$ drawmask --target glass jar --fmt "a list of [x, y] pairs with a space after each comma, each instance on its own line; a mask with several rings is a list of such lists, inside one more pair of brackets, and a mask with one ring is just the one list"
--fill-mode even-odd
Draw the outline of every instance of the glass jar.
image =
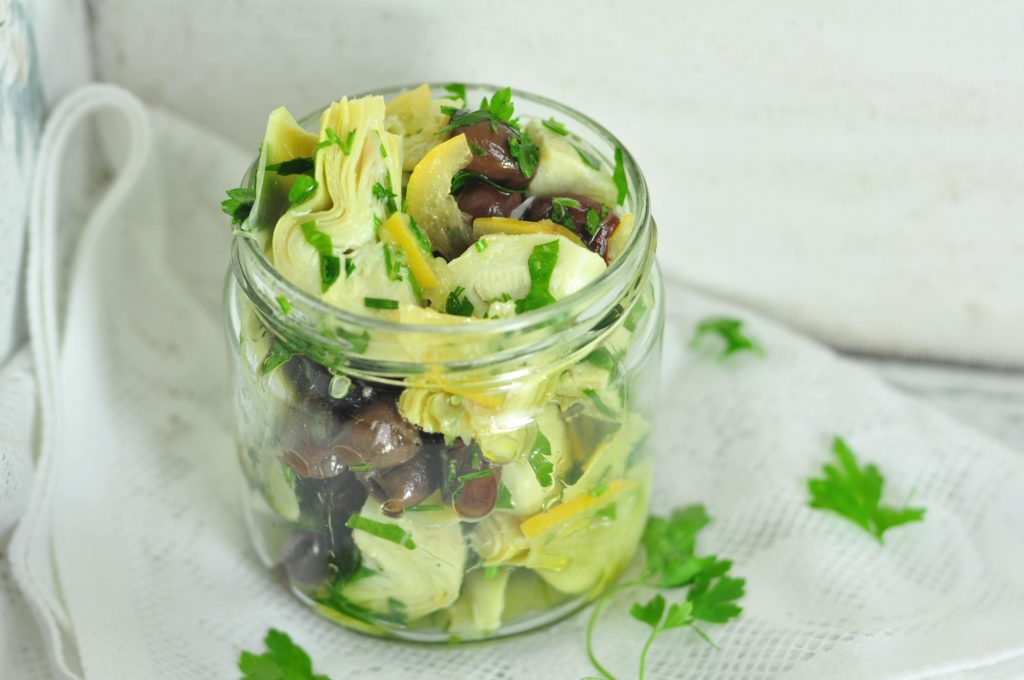
[[[295, 593], [327, 617], [363, 632], [421, 641], [482, 639], [522, 632], [563, 618], [600, 594], [626, 567], [637, 547], [648, 511], [663, 318], [662, 286], [655, 260], [656, 232], [643, 176], [628, 152], [622, 153], [630, 190], [625, 209], [634, 215], [633, 234], [619, 257], [588, 287], [545, 307], [511, 318], [444, 326], [383, 321], [331, 307], [287, 282], [270, 264], [258, 239], [242, 233], [235, 236], [226, 298], [237, 415], [237, 453], [245, 477], [247, 519], [259, 558], [282, 574]], [[519, 116], [563, 119], [580, 144], [609, 169], [618, 142], [608, 131], [585, 116], [548, 99], [515, 92]], [[496, 87], [470, 86], [470, 100], [492, 95]], [[242, 186], [254, 186], [256, 172], [251, 168]], [[389, 98], [405, 89], [374, 92]], [[364, 463], [370, 450], [375, 464]]]

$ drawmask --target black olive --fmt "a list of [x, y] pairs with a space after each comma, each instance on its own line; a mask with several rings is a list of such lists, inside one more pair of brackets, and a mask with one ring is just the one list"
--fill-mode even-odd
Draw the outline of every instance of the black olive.
[[[536, 197], [524, 212], [523, 219], [527, 221], [552, 220], [575, 232], [587, 246], [591, 250], [607, 260], [608, 242], [620, 222], [617, 215], [599, 202], [589, 198], [573, 194], [566, 194], [556, 197], [570, 199], [579, 203], [579, 208], [555, 204], [552, 197]], [[586, 216], [592, 208], [599, 217], [597, 227], [592, 234]]]
[[481, 182], [470, 182], [458, 193], [457, 200], [459, 209], [473, 218], [486, 217], [509, 217], [513, 210], [522, 203], [523, 199], [521, 194], [509, 191], [507, 192]]
[[464, 445], [460, 444], [448, 449], [440, 458], [442, 481], [442, 496], [446, 502], [451, 502], [453, 507], [460, 516], [469, 519], [478, 519], [487, 515], [493, 508], [497, 500], [501, 474], [501, 467], [493, 465], [484, 458], [477, 444]]
[[293, 533], [287, 538], [278, 561], [283, 565], [290, 580], [298, 584], [310, 586], [322, 583], [331, 573], [330, 566], [332, 555], [329, 538], [324, 534], [301, 530]]
[[517, 135], [513, 129], [504, 123], [493, 123], [489, 120], [452, 130], [452, 136], [465, 134], [472, 153], [471, 162], [463, 169], [478, 173], [503, 186], [515, 189], [524, 189], [529, 183], [530, 179], [524, 176], [509, 149], [509, 139]]
[[385, 385], [371, 383], [348, 375], [349, 388], [345, 394], [337, 398], [331, 396], [330, 385], [335, 376], [324, 366], [303, 355], [295, 355], [283, 365], [284, 372], [293, 385], [300, 401], [315, 404], [321, 408], [326, 408], [338, 416], [346, 416], [351, 415], [378, 399], [395, 396], [398, 388]]
[[348, 466], [359, 468], [368, 466], [369, 470], [384, 470], [404, 463], [414, 457], [420, 450], [422, 442], [418, 429], [403, 418], [392, 399], [377, 402], [363, 409], [346, 422], [334, 443], [333, 450]]
[[322, 519], [345, 516], [361, 508], [367, 496], [367, 492], [354, 473], [347, 470], [341, 474], [324, 479], [307, 478], [299, 477], [296, 481], [296, 490], [303, 513], [313, 518]]
[[384, 514], [394, 517], [401, 516], [406, 508], [420, 503], [438, 488], [440, 481], [439, 471], [436, 458], [431, 451], [424, 450], [411, 460], [398, 466], [379, 472], [365, 473], [364, 482], [376, 498], [383, 500], [381, 509]]

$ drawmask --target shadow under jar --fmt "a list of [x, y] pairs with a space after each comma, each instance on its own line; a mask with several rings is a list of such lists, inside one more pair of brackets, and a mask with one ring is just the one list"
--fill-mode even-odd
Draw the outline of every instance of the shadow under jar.
[[[648, 511], [663, 318], [662, 287], [654, 257], [656, 237], [644, 178], [627, 151], [621, 154], [630, 190], [624, 206], [634, 217], [634, 229], [620, 256], [590, 285], [552, 304], [514, 317], [459, 325], [398, 323], [335, 308], [295, 287], [272, 267], [259, 234], [234, 237], [226, 303], [236, 405], [238, 455], [246, 482], [246, 512], [259, 559], [282, 574], [296, 594], [323, 615], [360, 632], [433, 642], [491, 638], [526, 631], [559, 620], [594, 599], [620, 575], [637, 547]], [[545, 98], [514, 92], [518, 115], [540, 120], [558, 116], [590, 159], [610, 173], [618, 143], [604, 128], [583, 115]], [[470, 86], [470, 99], [493, 95], [495, 87]], [[255, 165], [242, 186], [255, 186]], [[374, 92], [390, 98], [405, 88]], [[317, 115], [302, 122], [315, 130]]]

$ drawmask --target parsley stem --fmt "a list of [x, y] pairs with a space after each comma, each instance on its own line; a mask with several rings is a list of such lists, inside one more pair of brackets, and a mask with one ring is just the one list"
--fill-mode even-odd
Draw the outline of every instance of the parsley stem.
[[654, 628], [648, 637], [642, 650], [640, 660], [638, 680], [644, 680], [646, 657], [651, 646], [660, 631], [658, 628]]
[[593, 647], [593, 635], [597, 620], [614, 595], [628, 588], [645, 584], [645, 580], [639, 579], [615, 585], [607, 590], [595, 603], [594, 608], [589, 619], [586, 632], [586, 643], [587, 655], [594, 668], [608, 680], [616, 680], [615, 676], [610, 673], [597, 659]]

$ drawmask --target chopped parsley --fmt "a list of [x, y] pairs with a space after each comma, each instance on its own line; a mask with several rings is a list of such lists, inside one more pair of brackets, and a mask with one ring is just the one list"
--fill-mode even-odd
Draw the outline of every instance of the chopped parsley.
[[334, 129], [327, 127], [324, 132], [326, 139], [318, 143], [315, 148], [318, 150], [333, 145], [337, 145], [345, 155], [351, 155], [352, 146], [356, 132], [356, 128], [351, 129], [348, 133], [345, 140], [342, 140]]
[[614, 502], [595, 512], [595, 518], [601, 518], [611, 520], [615, 520], [617, 516], [617, 506]]
[[381, 142], [379, 146], [379, 152], [382, 158], [386, 158], [389, 156], [388, 155], [387, 151], [383, 142]]
[[623, 322], [623, 326], [630, 332], [634, 332], [637, 324], [647, 311], [647, 307], [642, 298], [638, 298]]
[[479, 252], [483, 252], [487, 247], [487, 241], [483, 238], [479, 238], [474, 244], [475, 249]]
[[396, 251], [394, 247], [389, 244], [385, 243], [382, 246], [384, 256], [385, 272], [388, 279], [392, 281], [397, 281], [401, 280], [402, 274], [402, 262], [399, 255]]
[[488, 468], [468, 473], [461, 475], [457, 478], [459, 482], [464, 482], [476, 479], [490, 477], [493, 475], [493, 470]]
[[551, 447], [549, 441], [542, 432], [538, 429], [536, 437], [527, 458], [530, 465], [533, 470], [539, 484], [543, 487], [550, 487], [553, 483], [553, 478], [554, 468], [550, 459], [551, 453]]
[[302, 203], [308, 199], [314, 194], [318, 187], [318, 182], [312, 177], [308, 175], [297, 175], [288, 194], [289, 203], [294, 206]]
[[529, 136], [525, 132], [518, 136], [514, 135], [510, 137], [508, 141], [510, 153], [516, 161], [519, 166], [521, 172], [526, 179], [532, 178], [535, 173], [539, 159], [539, 149]]
[[492, 130], [497, 130], [499, 124], [507, 124], [507, 122], [499, 118], [487, 110], [479, 110], [471, 112], [459, 111], [454, 111], [450, 114], [451, 118], [449, 123], [437, 132], [441, 135], [446, 135], [460, 128], [472, 126], [485, 121], [490, 123]]
[[503, 482], [499, 484], [498, 497], [495, 506], [498, 509], [513, 509], [511, 492]]
[[330, 680], [327, 675], [314, 674], [311, 660], [307, 652], [293, 642], [287, 634], [275, 629], [269, 629], [263, 642], [267, 651], [259, 655], [246, 651], [242, 651], [237, 666], [243, 674], [241, 680]]
[[340, 277], [341, 264], [340, 259], [333, 254], [333, 246], [329, 235], [317, 229], [316, 222], [311, 220], [302, 224], [301, 229], [306, 241], [319, 253], [322, 290], [325, 292]]
[[742, 320], [725, 316], [716, 316], [702, 319], [696, 327], [691, 343], [691, 347], [697, 346], [706, 335], [718, 335], [725, 343], [718, 358], [723, 360], [735, 353], [742, 351], [749, 351], [758, 356], [764, 357], [765, 353], [762, 347], [754, 340], [744, 333]]
[[478, 157], [482, 157], [486, 155], [486, 151], [484, 149], [474, 142], [469, 142], [470, 151], [473, 155]]
[[378, 182], [373, 185], [372, 190], [373, 196], [380, 201], [384, 202], [389, 213], [393, 213], [397, 211], [398, 207], [395, 200], [396, 196], [393, 190], [390, 174], [385, 174], [383, 183]]
[[451, 291], [446, 301], [445, 312], [448, 314], [466, 317], [471, 317], [474, 312], [474, 307], [471, 301], [465, 295], [465, 287], [459, 286]]
[[518, 122], [513, 118], [514, 114], [514, 106], [510, 87], [505, 87], [495, 92], [490, 99], [484, 97], [480, 106], [480, 110], [489, 112], [496, 118], [514, 128], [518, 129]]
[[290, 314], [292, 307], [290, 301], [283, 295], [278, 295], [276, 298], [277, 302], [283, 313], [286, 315]]
[[311, 157], [297, 157], [292, 159], [274, 164], [267, 165], [266, 170], [274, 172], [280, 176], [306, 174], [312, 172], [314, 168], [314, 159]]
[[485, 580], [492, 580], [498, 576], [499, 572], [499, 567], [495, 565], [485, 567], [483, 576]]
[[370, 472], [374, 470], [374, 467], [372, 463], [364, 463], [362, 464], [354, 465], [350, 465], [349, 468], [352, 472]]
[[513, 189], [500, 185], [484, 175], [473, 171], [463, 170], [458, 170], [452, 178], [451, 188], [451, 192], [455, 193], [462, 189], [468, 182], [479, 182], [490, 186], [506, 193], [525, 193], [526, 189]]
[[613, 180], [617, 189], [617, 204], [622, 206], [629, 193], [628, 184], [624, 168], [623, 149], [617, 145], [614, 156], [615, 160], [615, 165], [613, 173]]
[[594, 170], [600, 170], [600, 161], [582, 148], [574, 144], [573, 147], [584, 164]]
[[250, 213], [255, 201], [256, 193], [254, 189], [244, 188], [236, 188], [225, 191], [228, 198], [220, 203], [222, 211], [232, 218], [231, 225], [239, 225], [243, 223]]
[[431, 255], [433, 251], [432, 246], [428, 238], [418, 226], [413, 218], [409, 215], [409, 230], [413, 236], [415, 241], [426, 254]]
[[534, 246], [528, 259], [528, 267], [532, 286], [526, 296], [516, 301], [516, 310], [517, 314], [543, 307], [556, 301], [549, 291], [551, 277], [558, 260], [559, 240], [554, 240], [550, 242]]
[[358, 515], [351, 515], [345, 525], [354, 530], [359, 530], [377, 537], [397, 544], [410, 550], [415, 549], [416, 545], [409, 533], [396, 524], [381, 522]]
[[874, 464], [870, 464], [860, 467], [854, 453], [840, 436], [835, 438], [831, 447], [839, 465], [828, 463], [822, 466], [824, 478], [807, 480], [808, 487], [811, 497], [809, 504], [812, 508], [831, 511], [855, 523], [883, 543], [883, 535], [888, 529], [912, 522], [923, 521], [926, 512], [925, 508], [904, 506], [899, 508], [880, 504], [885, 479]]
[[364, 306], [371, 309], [390, 310], [398, 309], [399, 305], [398, 301], [393, 299], [370, 297], [364, 297]]
[[259, 375], [267, 375], [290, 359], [294, 354], [279, 341], [275, 339], [271, 344], [266, 355], [260, 364], [259, 371]]
[[591, 388], [585, 388], [583, 392], [592, 402], [599, 413], [610, 418], [617, 418], [615, 411], [606, 404], [604, 402], [595, 390]]
[[445, 505], [437, 504], [427, 504], [421, 503], [416, 505], [404, 508], [408, 512], [431, 512], [444, 510]]
[[560, 122], [553, 118], [550, 118], [542, 121], [542, 124], [551, 131], [561, 136], [566, 136], [569, 134], [563, 123]]
[[581, 205], [578, 200], [566, 197], [556, 197], [552, 199], [552, 204], [561, 206], [567, 208], [580, 209]]
[[467, 104], [467, 97], [465, 85], [460, 83], [452, 83], [445, 86], [445, 90], [450, 94], [452, 99], [457, 99], [461, 101], [464, 106]]
[[586, 228], [589, 235], [593, 238], [597, 233], [600, 227], [601, 219], [597, 211], [591, 207], [586, 211]]
[[[552, 203], [551, 208], [551, 220], [560, 225], [573, 232], [576, 232], [576, 224], [569, 211], [568, 207], [559, 201], [559, 199], [555, 199]], [[565, 201], [570, 199], [561, 199]]]
[[345, 258], [344, 265], [345, 277], [349, 278], [356, 268], [356, 264], [352, 258]]

